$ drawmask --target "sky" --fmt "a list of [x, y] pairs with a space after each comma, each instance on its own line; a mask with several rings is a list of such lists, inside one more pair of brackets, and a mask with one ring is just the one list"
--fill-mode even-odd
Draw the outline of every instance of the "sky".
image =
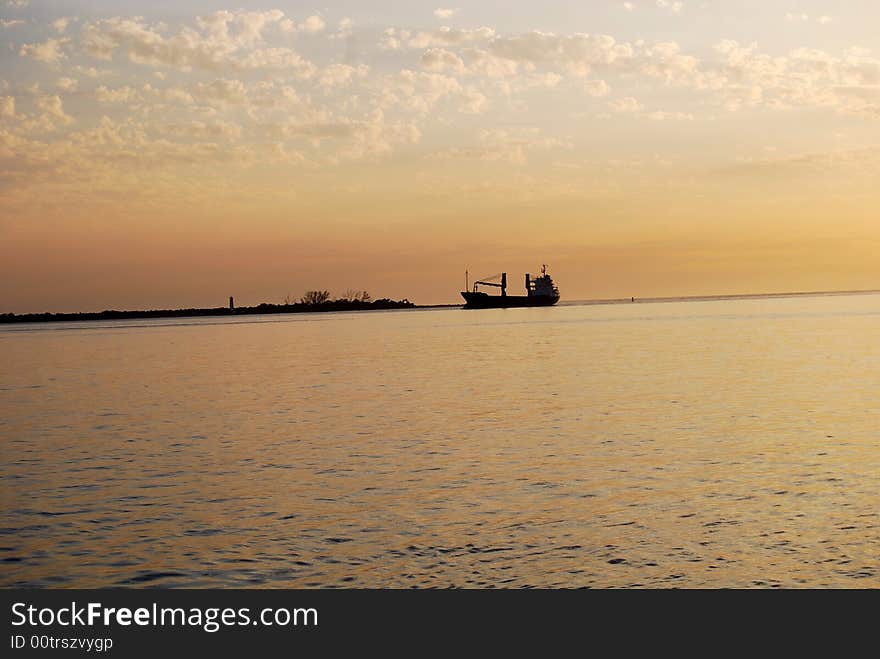
[[565, 300], [880, 288], [880, 4], [873, 0], [650, 0], [571, 2], [396, 2], [325, 0], [321, 3], [191, 0], [0, 0], [0, 313], [223, 306], [231, 295], [239, 306], [295, 298], [314, 288], [340, 295], [349, 288], [424, 304], [458, 302], [466, 268], [473, 277], [506, 271], [513, 283], [547, 262]]

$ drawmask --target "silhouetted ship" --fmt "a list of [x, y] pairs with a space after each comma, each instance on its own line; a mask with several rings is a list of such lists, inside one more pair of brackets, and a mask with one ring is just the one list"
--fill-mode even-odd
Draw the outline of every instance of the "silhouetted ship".
[[[507, 295], [507, 273], [500, 273], [500, 283], [494, 281], [499, 275], [492, 276], [475, 282], [471, 291], [462, 291], [461, 295], [467, 301], [463, 308], [497, 308], [550, 306], [556, 304], [560, 298], [558, 289], [550, 276], [546, 271], [547, 265], [542, 265], [541, 275], [532, 279], [529, 273], [525, 275], [525, 284], [527, 295], [523, 296]], [[487, 286], [501, 288], [501, 295], [490, 295], [485, 292], [478, 290], [478, 286]]]

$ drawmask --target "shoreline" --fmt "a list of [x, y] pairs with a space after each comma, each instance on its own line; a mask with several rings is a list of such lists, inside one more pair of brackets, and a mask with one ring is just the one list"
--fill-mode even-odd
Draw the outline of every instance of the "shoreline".
[[[106, 310], [98, 312], [84, 312], [54, 313], [50, 312], [17, 314], [9, 313], [0, 314], [0, 324], [66, 322], [105, 320], [115, 320], [264, 315], [295, 313], [323, 313], [384, 310], [435, 309], [450, 309], [463, 307], [463, 303], [418, 305], [407, 300], [398, 301], [382, 299], [371, 302], [349, 301], [335, 301], [314, 305], [298, 303], [288, 305], [263, 303], [252, 307], [240, 307], [232, 309], [227, 307], [149, 310]], [[587, 306], [659, 303], [788, 298], [818, 296], [835, 296], [880, 294], [880, 289], [861, 290], [787, 292], [714, 295], [590, 299], [562, 301], [557, 306]]]
[[264, 303], [251, 307], [226, 307], [150, 310], [107, 310], [96, 312], [0, 314], [0, 324], [64, 322], [173, 318], [266, 315], [288, 313], [320, 313], [400, 309], [416, 308], [415, 304], [406, 300], [398, 301], [387, 299], [382, 299], [370, 302], [341, 300], [330, 301], [316, 304], [299, 303], [289, 304], [274, 304]]

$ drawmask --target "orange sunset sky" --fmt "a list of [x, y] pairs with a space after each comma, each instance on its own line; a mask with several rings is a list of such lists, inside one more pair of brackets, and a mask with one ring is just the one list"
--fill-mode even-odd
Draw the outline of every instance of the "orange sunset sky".
[[812, 0], [524, 2], [391, 3], [326, 0], [318, 5], [294, 2], [0, 0], [0, 313], [224, 305], [231, 294], [239, 305], [276, 302], [318, 287], [339, 294], [350, 287], [422, 303], [458, 303], [466, 267], [474, 277], [507, 270], [516, 289], [522, 273], [548, 263], [565, 299], [880, 288], [880, 4], [871, 0], [821, 2]]

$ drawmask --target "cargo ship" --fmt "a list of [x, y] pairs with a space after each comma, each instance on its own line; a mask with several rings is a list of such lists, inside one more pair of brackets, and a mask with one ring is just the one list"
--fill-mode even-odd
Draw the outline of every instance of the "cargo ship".
[[[503, 273], [482, 279], [474, 282], [472, 290], [461, 291], [466, 303], [463, 308], [471, 309], [476, 308], [500, 308], [550, 306], [556, 304], [560, 298], [559, 291], [547, 271], [547, 266], [542, 264], [541, 275], [534, 278], [529, 274], [525, 274], [525, 281], [526, 295], [507, 295], [507, 274]], [[491, 295], [478, 289], [480, 287], [491, 287], [500, 288], [500, 295]], [[466, 289], [469, 287], [466, 272]]]

